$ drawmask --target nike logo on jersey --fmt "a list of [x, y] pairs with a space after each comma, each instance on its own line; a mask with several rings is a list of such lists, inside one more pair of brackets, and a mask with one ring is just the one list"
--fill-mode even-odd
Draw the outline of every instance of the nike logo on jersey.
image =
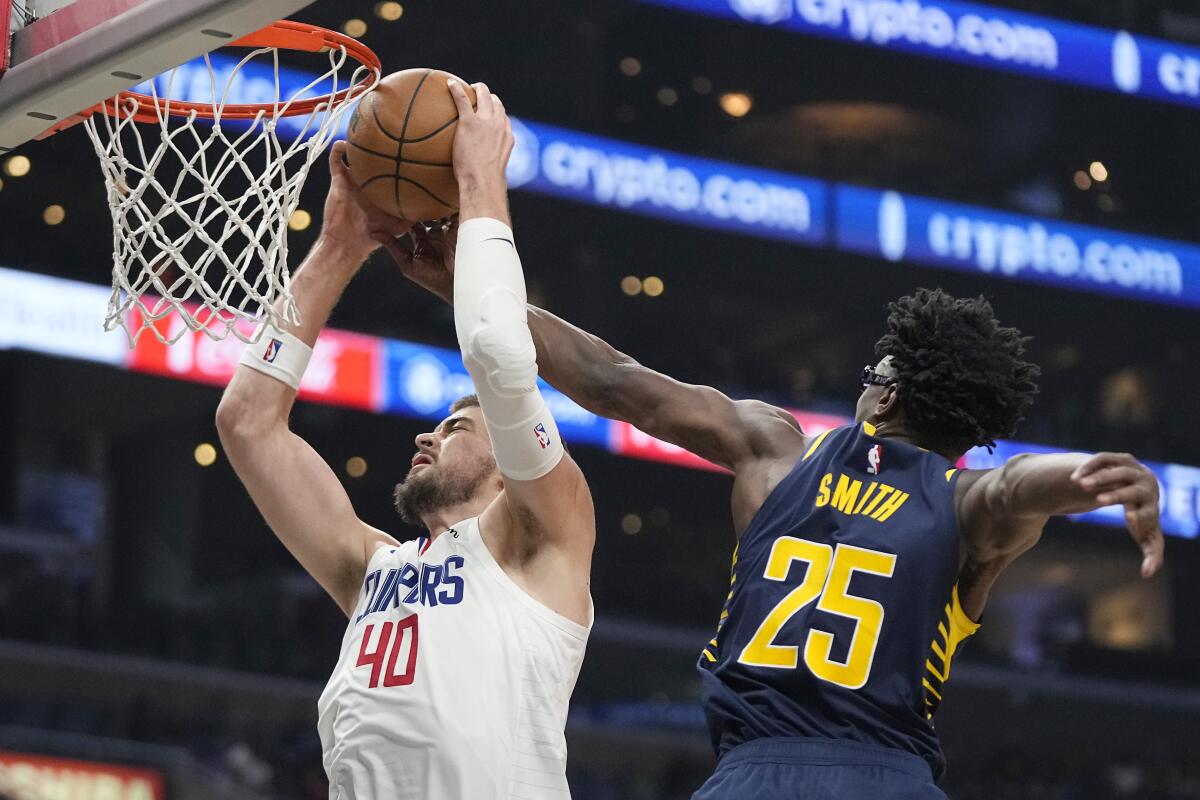
[[439, 605], [455, 605], [462, 602], [465, 592], [465, 580], [457, 573], [465, 564], [465, 560], [461, 555], [449, 556], [442, 564], [421, 563], [417, 565], [405, 562], [401, 567], [375, 571], [365, 576], [362, 593], [368, 598], [363, 611], [355, 620], [356, 625], [370, 615], [407, 605], [419, 604], [428, 607], [435, 607]]
[[863, 492], [863, 481], [849, 478], [846, 474], [838, 474], [836, 486], [834, 486], [834, 473], [827, 473], [821, 478], [815, 503], [816, 507], [830, 506], [847, 515], [860, 515], [867, 516], [879, 522], [886, 522], [906, 501], [910, 495], [884, 483], [872, 481]]

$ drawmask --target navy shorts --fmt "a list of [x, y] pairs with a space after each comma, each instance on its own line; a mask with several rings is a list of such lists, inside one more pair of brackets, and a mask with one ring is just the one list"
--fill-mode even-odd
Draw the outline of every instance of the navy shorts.
[[934, 784], [930, 767], [922, 758], [909, 753], [851, 742], [823, 739], [775, 737], [751, 741], [733, 748], [720, 760], [713, 776], [693, 795], [692, 800], [946, 800], [946, 795]]

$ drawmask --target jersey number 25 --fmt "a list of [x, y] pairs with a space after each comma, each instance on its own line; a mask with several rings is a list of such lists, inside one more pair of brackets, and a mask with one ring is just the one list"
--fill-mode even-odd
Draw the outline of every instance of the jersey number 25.
[[740, 655], [738, 661], [748, 666], [795, 669], [799, 661], [799, 646], [774, 644], [780, 631], [790, 618], [816, 599], [818, 610], [852, 619], [856, 623], [845, 663], [831, 659], [834, 635], [826, 631], [810, 629], [804, 648], [804, 660], [807, 667], [816, 677], [849, 689], [858, 689], [867, 684], [885, 613], [879, 602], [849, 594], [849, 583], [855, 571], [887, 577], [893, 576], [896, 555], [842, 544], [835, 546], [784, 535], [774, 542], [763, 578], [781, 582], [786, 581], [794, 561], [806, 562], [807, 568], [803, 582], [792, 590], [770, 611]]

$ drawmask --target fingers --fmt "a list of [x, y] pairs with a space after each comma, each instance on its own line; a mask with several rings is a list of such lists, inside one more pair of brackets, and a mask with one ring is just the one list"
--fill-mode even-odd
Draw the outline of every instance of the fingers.
[[1160, 569], [1164, 561], [1165, 541], [1159, 519], [1159, 512], [1157, 506], [1144, 506], [1138, 507], [1126, 506], [1125, 518], [1126, 523], [1132, 537], [1139, 546], [1143, 555], [1141, 574], [1143, 578], [1150, 578]]
[[384, 244], [384, 239], [394, 240], [403, 236], [413, 229], [413, 223], [403, 219], [382, 214], [377, 214], [369, 234], [372, 239]]
[[1152, 528], [1146, 532], [1140, 542], [1143, 558], [1141, 569], [1142, 578], [1150, 578], [1160, 569], [1164, 561], [1165, 542], [1163, 534], [1158, 524], [1156, 515]]
[[472, 106], [470, 98], [462, 84], [458, 80], [450, 79], [447, 84], [448, 88], [457, 108], [460, 118], [469, 118], [476, 115], [476, 111]]
[[1086, 492], [1098, 494], [1133, 483], [1142, 477], [1142, 470], [1132, 466], [1116, 466], [1103, 468], [1085, 477], [1079, 479], [1075, 482]]
[[485, 83], [480, 82], [473, 85], [477, 96], [476, 104], [477, 108], [476, 113], [481, 119], [489, 119], [495, 116], [495, 100], [489, 88]]
[[1153, 505], [1157, 511], [1157, 502], [1151, 503], [1154, 498], [1149, 487], [1140, 482], [1113, 489], [1097, 495], [1096, 501], [1103, 506], [1116, 505], [1134, 506], [1139, 508], [1144, 505]]
[[1071, 476], [1072, 480], [1080, 480], [1103, 468], [1111, 466], [1132, 466], [1138, 463], [1132, 455], [1125, 453], [1113, 453], [1106, 452], [1096, 454], [1075, 470]]
[[346, 159], [346, 155], [348, 148], [346, 141], [336, 141], [331, 149], [329, 157], [330, 169], [331, 175], [338, 176], [350, 174]]
[[411, 237], [404, 237], [396, 238], [382, 235], [374, 238], [386, 250], [401, 269], [402, 274], [408, 275], [408, 269], [412, 267], [414, 249]]

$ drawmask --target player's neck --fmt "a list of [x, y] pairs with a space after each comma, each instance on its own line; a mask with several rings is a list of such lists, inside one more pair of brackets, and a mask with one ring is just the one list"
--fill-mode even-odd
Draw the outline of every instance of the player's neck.
[[462, 521], [480, 516], [491, 502], [491, 498], [476, 497], [468, 501], [447, 506], [422, 516], [423, 523], [427, 530], [432, 541], [450, 528], [454, 524]]
[[876, 437], [904, 442], [939, 454], [951, 461], [957, 461], [958, 457], [947, 453], [924, 442], [905, 426], [902, 421], [890, 420], [874, 422]]

